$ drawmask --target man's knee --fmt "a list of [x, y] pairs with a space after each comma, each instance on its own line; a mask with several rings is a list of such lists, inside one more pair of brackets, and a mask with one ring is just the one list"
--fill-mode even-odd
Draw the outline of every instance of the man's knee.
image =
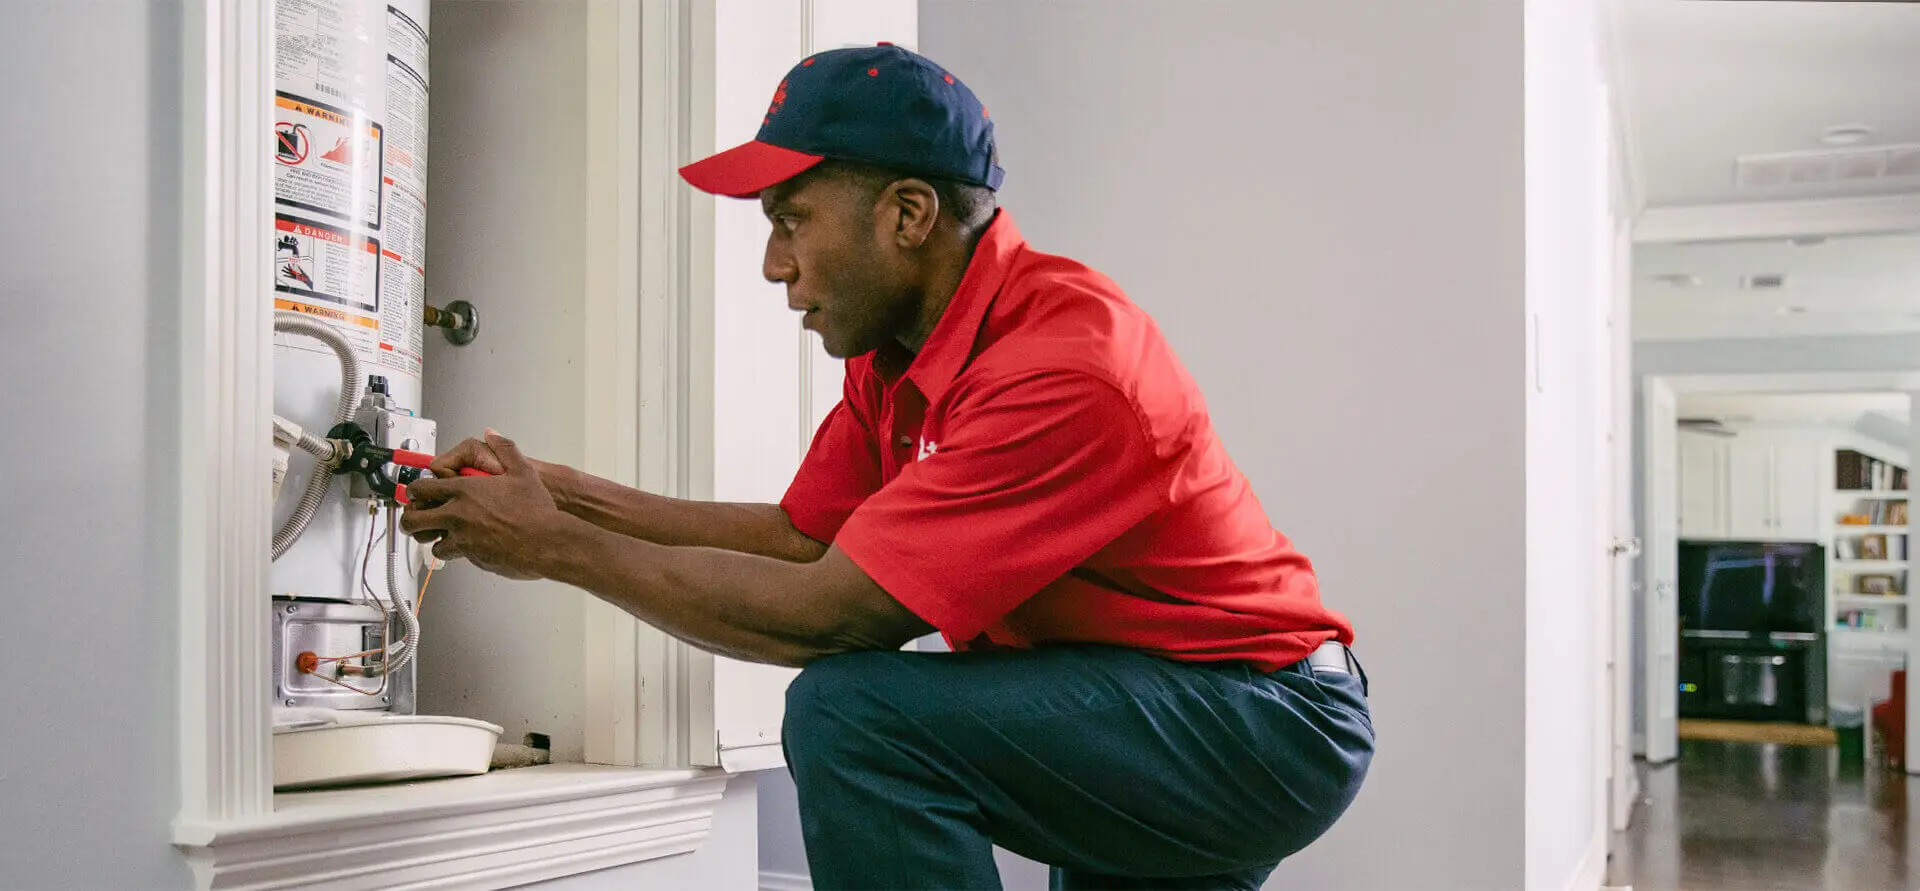
[[836, 758], [872, 739], [874, 732], [900, 712], [888, 691], [898, 667], [898, 653], [876, 651], [834, 655], [812, 662], [791, 682], [787, 690], [783, 734], [789, 762], [803, 761], [831, 750]]

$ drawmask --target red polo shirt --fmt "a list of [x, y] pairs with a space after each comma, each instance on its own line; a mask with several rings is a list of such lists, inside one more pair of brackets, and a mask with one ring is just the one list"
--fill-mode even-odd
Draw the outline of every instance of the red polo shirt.
[[1123, 645], [1186, 661], [1247, 660], [1269, 671], [1298, 660], [1328, 639], [1353, 640], [1348, 620], [1321, 605], [1312, 565], [1272, 525], [1212, 428], [1199, 390], [1150, 319], [1108, 278], [1074, 261], [1033, 251], [1003, 210], [982, 237], [954, 298], [917, 356], [895, 346], [847, 361], [844, 397], [824, 421], [782, 504], [797, 529], [815, 539], [836, 545], [898, 601], [939, 630], [955, 649], [1074, 641]]

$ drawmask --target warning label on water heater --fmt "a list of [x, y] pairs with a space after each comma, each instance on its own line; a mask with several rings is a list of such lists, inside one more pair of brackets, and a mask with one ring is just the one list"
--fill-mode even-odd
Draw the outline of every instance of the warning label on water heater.
[[274, 283], [276, 291], [378, 316], [380, 307], [379, 242], [372, 238], [358, 235], [346, 229], [278, 214], [275, 221], [274, 246]]
[[376, 231], [382, 227], [381, 171], [385, 154], [382, 127], [361, 115], [335, 106], [282, 92], [277, 94], [273, 130], [276, 200], [284, 205], [329, 216], [342, 221], [357, 221]]

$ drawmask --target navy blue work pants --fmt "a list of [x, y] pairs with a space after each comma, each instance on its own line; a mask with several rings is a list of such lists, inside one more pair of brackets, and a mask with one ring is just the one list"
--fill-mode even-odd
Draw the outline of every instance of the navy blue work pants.
[[1352, 802], [1367, 771], [1375, 742], [1361, 675], [1295, 666], [1264, 674], [1242, 663], [1186, 665], [1117, 647], [1078, 645], [960, 653], [875, 651], [832, 656], [810, 664], [789, 687], [783, 744], [798, 794], [802, 827], [815, 889], [999, 889], [993, 844], [1051, 866], [1055, 889], [1257, 889], [1278, 862], [1319, 837]]

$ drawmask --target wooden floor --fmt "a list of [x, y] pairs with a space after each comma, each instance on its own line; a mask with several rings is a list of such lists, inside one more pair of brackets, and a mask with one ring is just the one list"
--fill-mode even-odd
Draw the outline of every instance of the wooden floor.
[[1680, 760], [1661, 767], [1642, 767], [1642, 791], [1629, 831], [1616, 843], [1607, 883], [1647, 891], [1888, 891], [1912, 888], [1920, 875], [1920, 840], [1907, 819], [1920, 799], [1920, 783], [1908, 783], [1905, 775], [1872, 768], [1839, 769], [1836, 748], [1756, 743], [1683, 740]]
[[1753, 742], [1798, 745], [1831, 746], [1836, 745], [1835, 731], [1829, 727], [1795, 724], [1724, 720], [1682, 719], [1678, 721], [1678, 738], [1685, 740], [1715, 740], [1729, 742]]

